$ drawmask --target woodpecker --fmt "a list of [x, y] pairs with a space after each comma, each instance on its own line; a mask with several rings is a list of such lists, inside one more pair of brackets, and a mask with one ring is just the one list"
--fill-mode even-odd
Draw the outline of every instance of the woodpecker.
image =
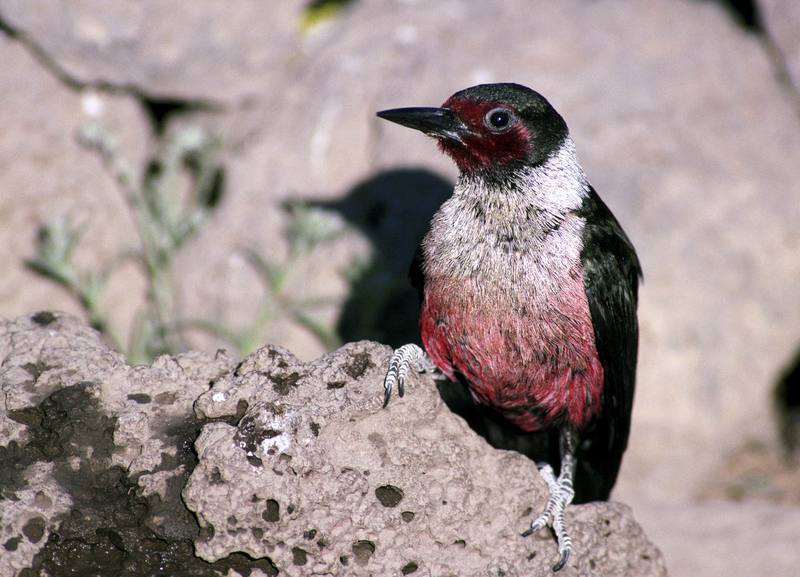
[[551, 493], [543, 509], [522, 536], [550, 527], [555, 535], [560, 555], [552, 571], [564, 567], [573, 549], [564, 513], [568, 504], [607, 499], [615, 483], [629, 435], [638, 345], [637, 298], [641, 269], [633, 244], [584, 175], [564, 119], [541, 94], [517, 83], [483, 84], [457, 92], [437, 108], [401, 108], [378, 112], [377, 117], [421, 131], [437, 140], [439, 148], [454, 160], [460, 172], [452, 195], [437, 211], [412, 263], [409, 278], [420, 295], [420, 333], [424, 351], [414, 343], [402, 346], [392, 355], [384, 384], [384, 408], [396, 386], [401, 397], [409, 371], [433, 371], [467, 390], [477, 408], [538, 448], [532, 455]]

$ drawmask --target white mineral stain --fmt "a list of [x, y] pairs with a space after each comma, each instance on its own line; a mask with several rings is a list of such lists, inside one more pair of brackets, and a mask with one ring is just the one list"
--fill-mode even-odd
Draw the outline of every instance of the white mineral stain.
[[297, 419], [297, 412], [291, 410], [279, 415], [275, 414], [266, 414], [262, 415], [261, 419], [264, 429], [269, 430], [280, 431], [280, 434], [263, 440], [260, 444], [260, 448], [263, 455], [266, 455], [271, 448], [277, 454], [286, 451], [292, 443], [293, 438], [290, 432], [294, 425]]

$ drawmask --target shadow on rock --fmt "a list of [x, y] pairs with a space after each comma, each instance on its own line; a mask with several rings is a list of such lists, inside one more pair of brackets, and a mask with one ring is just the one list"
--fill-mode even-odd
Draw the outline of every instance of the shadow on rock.
[[332, 202], [320, 202], [311, 204], [339, 212], [347, 221], [360, 230], [370, 239], [374, 250], [373, 257], [353, 270], [349, 280], [351, 287], [349, 298], [343, 307], [337, 329], [345, 342], [367, 339], [379, 341], [396, 347], [406, 343], [418, 341], [418, 298], [407, 277], [408, 269], [417, 246], [428, 227], [431, 217], [452, 191], [453, 183], [426, 169], [405, 168], [384, 171], [356, 185], [343, 200]]
[[782, 372], [774, 391], [774, 398], [780, 436], [787, 459], [793, 463], [800, 464], [800, 350], [798, 350], [794, 358]]
[[[203, 423], [188, 418], [168, 433], [178, 445], [174, 458], [165, 453], [164, 472], [171, 467], [180, 472], [166, 481], [164, 495], [143, 496], [135, 478], [122, 467], [111, 465], [117, 417], [105, 414], [89, 390], [90, 382], [58, 389], [38, 405], [8, 412], [11, 419], [27, 426], [30, 441], [23, 445], [11, 441], [8, 447], [0, 447], [0, 470], [4, 471], [0, 502], [17, 500], [16, 492], [26, 487], [25, 472], [36, 462], [52, 463], [52, 476], [70, 496], [72, 509], [57, 520], [34, 516], [21, 528], [24, 538], [36, 545], [46, 536], [46, 541], [34, 558], [32, 566], [19, 571], [19, 577], [94, 575], [113, 575], [132, 577], [159, 575], [216, 576], [234, 570], [246, 576], [254, 569], [260, 569], [264, 575], [277, 575], [278, 571], [267, 557], [255, 560], [236, 552], [212, 564], [194, 556], [193, 541], [200, 533], [196, 519], [183, 505], [179, 494], [198, 459], [193, 451], [193, 443]], [[14, 553], [23, 539], [14, 536], [3, 544], [5, 552]], [[50, 501], [46, 488], [37, 491], [37, 501]]]

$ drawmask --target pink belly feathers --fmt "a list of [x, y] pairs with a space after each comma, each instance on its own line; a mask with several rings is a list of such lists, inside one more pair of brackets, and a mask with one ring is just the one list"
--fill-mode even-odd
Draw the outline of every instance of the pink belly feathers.
[[581, 274], [574, 274], [553, 294], [524, 297], [476, 285], [468, 281], [444, 279], [427, 279], [420, 317], [421, 337], [427, 353], [443, 373], [453, 381], [462, 376], [476, 401], [493, 408], [524, 431], [533, 431], [555, 424], [566, 423], [580, 429], [598, 412], [601, 404], [603, 369], [596, 351], [590, 313]]

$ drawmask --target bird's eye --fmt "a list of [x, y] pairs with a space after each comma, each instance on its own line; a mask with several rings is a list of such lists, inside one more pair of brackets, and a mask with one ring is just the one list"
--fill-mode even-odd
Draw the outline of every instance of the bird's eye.
[[487, 127], [494, 131], [502, 131], [508, 128], [511, 122], [511, 113], [507, 109], [497, 108], [489, 111], [486, 115], [484, 121]]

